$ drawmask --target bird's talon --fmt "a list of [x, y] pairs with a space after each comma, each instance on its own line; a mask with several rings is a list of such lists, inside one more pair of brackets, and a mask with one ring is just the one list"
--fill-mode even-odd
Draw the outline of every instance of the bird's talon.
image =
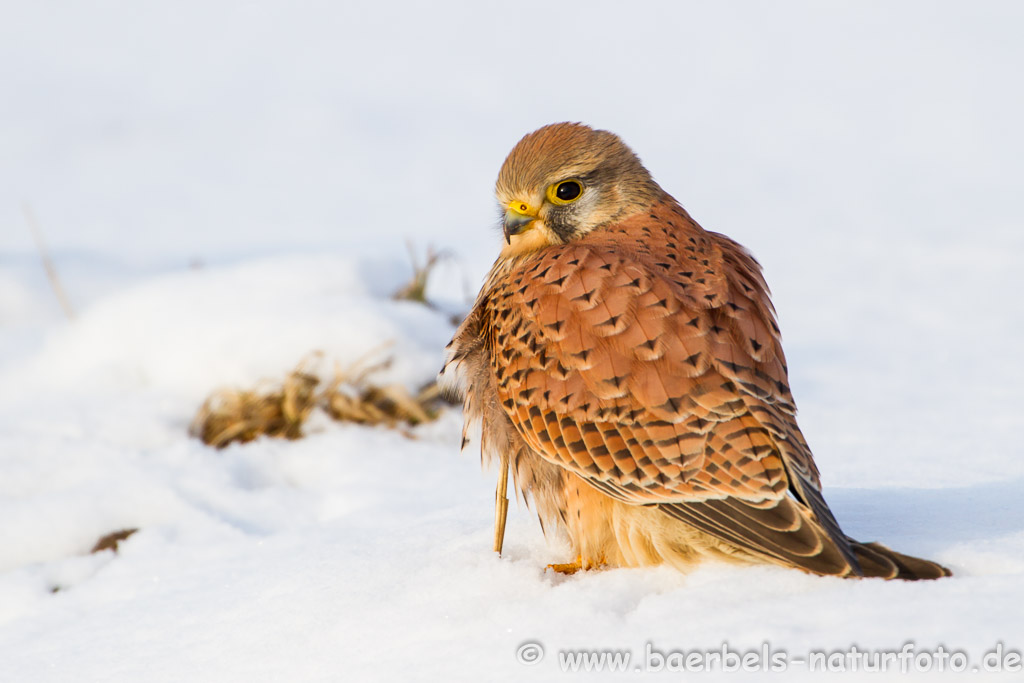
[[548, 568], [558, 573], [566, 575], [572, 575], [579, 571], [582, 567], [580, 563], [577, 561], [572, 563], [548, 564], [546, 568]]
[[600, 568], [604, 563], [603, 561], [593, 562], [589, 560], [585, 561], [580, 555], [573, 562], [567, 563], [561, 563], [549, 564], [545, 567], [561, 574], [568, 575], [574, 574], [581, 570], [586, 571]]

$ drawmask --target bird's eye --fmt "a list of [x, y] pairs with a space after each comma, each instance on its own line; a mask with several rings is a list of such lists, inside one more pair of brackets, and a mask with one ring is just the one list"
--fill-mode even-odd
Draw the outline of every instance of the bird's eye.
[[548, 194], [550, 200], [556, 204], [567, 204], [576, 200], [581, 196], [583, 187], [579, 181], [575, 180], [565, 180], [549, 187]]
[[563, 201], [571, 201], [577, 198], [581, 193], [582, 189], [579, 183], [575, 181], [567, 181], [559, 184], [556, 189], [556, 196]]

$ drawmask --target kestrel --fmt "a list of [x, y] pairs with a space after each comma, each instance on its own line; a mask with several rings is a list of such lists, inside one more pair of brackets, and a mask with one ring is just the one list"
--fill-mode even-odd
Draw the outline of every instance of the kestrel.
[[653, 179], [634, 152], [613, 133], [560, 122], [528, 134], [512, 149], [501, 169], [495, 189], [503, 216], [505, 243], [472, 309], [449, 345], [443, 380], [463, 395], [466, 424], [482, 423], [482, 460], [509, 463], [518, 494], [534, 504], [546, 534], [554, 529], [567, 536], [577, 560], [554, 567], [562, 572], [602, 566], [634, 567], [666, 563], [684, 569], [707, 557], [752, 563], [772, 563], [827, 576], [929, 579], [951, 575], [943, 566], [846, 537], [822, 496], [819, 474], [799, 426], [774, 310], [760, 266], [746, 249], [722, 234], [705, 231]]

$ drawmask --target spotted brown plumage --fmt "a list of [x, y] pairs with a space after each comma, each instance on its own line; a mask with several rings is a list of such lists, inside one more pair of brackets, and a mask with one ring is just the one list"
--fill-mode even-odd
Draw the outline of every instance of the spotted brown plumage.
[[819, 473], [797, 424], [778, 324], [760, 266], [746, 250], [725, 236], [703, 230], [650, 176], [634, 154], [615, 135], [576, 124], [554, 124], [526, 136], [511, 152], [500, 173], [496, 191], [505, 215], [506, 244], [469, 314], [451, 342], [444, 377], [463, 392], [467, 424], [481, 421], [484, 458], [508, 456], [518, 491], [536, 504], [543, 524], [566, 534], [579, 559], [572, 566], [673, 564], [682, 567], [706, 556], [782, 564], [821, 574], [933, 579], [950, 573], [940, 565], [846, 538], [822, 497]]

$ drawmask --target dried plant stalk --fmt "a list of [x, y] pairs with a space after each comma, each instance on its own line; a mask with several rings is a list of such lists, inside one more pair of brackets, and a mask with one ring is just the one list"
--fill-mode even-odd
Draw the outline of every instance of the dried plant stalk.
[[507, 517], [508, 506], [509, 502], [507, 497], [508, 475], [510, 463], [507, 453], [503, 453], [501, 457], [499, 479], [496, 490], [496, 499], [494, 551], [500, 555], [502, 551]]
[[27, 222], [40, 255], [41, 260], [49, 282], [67, 318], [75, 319], [75, 312], [61, 282], [55, 265], [51, 257], [43, 237], [42, 231], [30, 206], [26, 202], [22, 207]]
[[413, 267], [413, 278], [393, 295], [393, 299], [415, 301], [430, 306], [425, 294], [428, 281], [432, 272], [439, 262], [449, 255], [445, 252], [437, 252], [431, 247], [427, 248], [424, 261], [421, 263], [411, 243], [407, 243]]

